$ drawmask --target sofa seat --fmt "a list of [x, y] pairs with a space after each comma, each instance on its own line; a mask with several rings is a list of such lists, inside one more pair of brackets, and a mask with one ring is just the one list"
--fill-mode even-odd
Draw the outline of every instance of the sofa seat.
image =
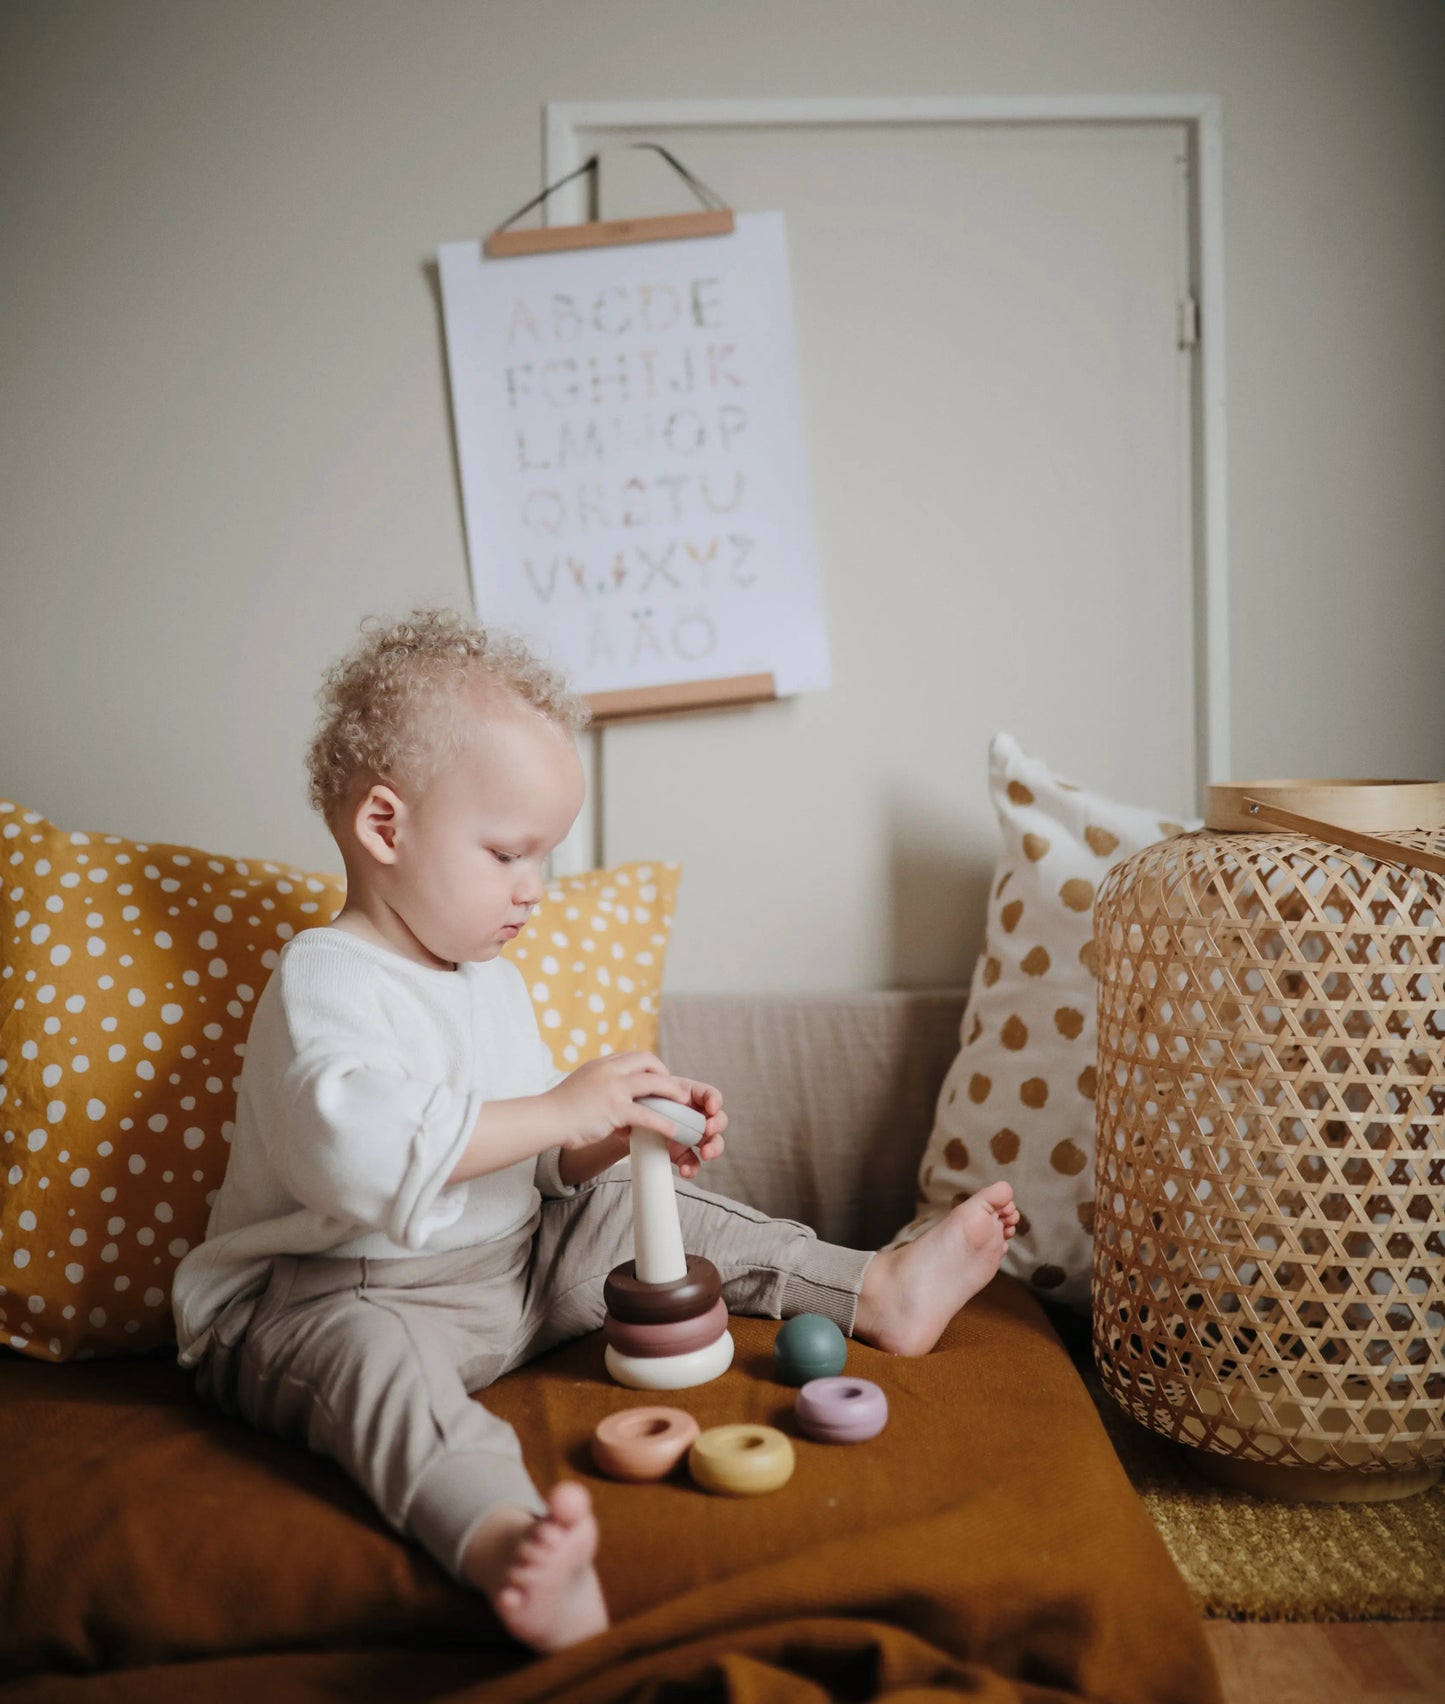
[[[795, 1393], [772, 1377], [773, 1321], [734, 1319], [735, 1365], [717, 1382], [670, 1397], [707, 1425], [751, 1419], [781, 1426], [796, 1438], [797, 1471], [782, 1490], [754, 1499], [712, 1497], [679, 1472], [658, 1486], [616, 1485], [593, 1470], [587, 1442], [603, 1415], [651, 1400], [606, 1378], [600, 1332], [562, 1347], [493, 1385], [485, 1400], [516, 1427], [538, 1484], [576, 1476], [594, 1492], [604, 1536], [598, 1564], [615, 1623], [607, 1633], [560, 1655], [536, 1659], [505, 1637], [483, 1601], [453, 1584], [425, 1554], [395, 1537], [336, 1466], [202, 1405], [169, 1355], [49, 1365], [0, 1350], [0, 1701], [93, 1704], [294, 1701], [718, 1699], [765, 1702], [956, 1694], [989, 1701], [1113, 1700], [1115, 1704], [1208, 1704], [1219, 1696], [1199, 1617], [1153, 1525], [1124, 1475], [1064, 1344], [1034, 1297], [1002, 1275], [956, 1317], [931, 1355], [903, 1360], [851, 1343], [847, 1370], [880, 1383], [891, 1403], [887, 1429], [862, 1445], [824, 1445], [800, 1437], [791, 1421]], [[872, 1247], [907, 1214], [911, 1177], [956, 1037], [961, 995], [870, 994], [821, 997], [673, 997], [664, 1007], [663, 1055], [676, 1070], [725, 1085], [734, 1120], [727, 1153], [706, 1182], [774, 1212], [809, 1219], [834, 1240]]]
[[682, 1470], [658, 1486], [615, 1485], [592, 1469], [587, 1440], [602, 1415], [648, 1399], [606, 1379], [599, 1333], [555, 1351], [493, 1386], [489, 1403], [517, 1427], [538, 1482], [578, 1476], [594, 1491], [605, 1538], [598, 1566], [616, 1623], [605, 1636], [553, 1658], [533, 1659], [504, 1637], [485, 1605], [388, 1532], [339, 1468], [197, 1404], [187, 1377], [165, 1358], [46, 1366], [9, 1354], [0, 1361], [0, 1457], [12, 1466], [0, 1495], [1, 1671], [7, 1700], [315, 1699], [624, 1699], [670, 1676], [688, 1697], [837, 1696], [836, 1676], [857, 1675], [867, 1697], [893, 1686], [931, 1684], [996, 1699], [1207, 1700], [1215, 1696], [1200, 1624], [1165, 1550], [1126, 1481], [1065, 1350], [1032, 1297], [1003, 1277], [956, 1318], [937, 1351], [914, 1361], [850, 1345], [849, 1371], [878, 1381], [890, 1396], [889, 1426], [866, 1444], [833, 1447], [801, 1439], [791, 1421], [794, 1392], [772, 1379], [772, 1321], [735, 1320], [736, 1364], [720, 1381], [676, 1397], [705, 1425], [748, 1419], [779, 1425], [796, 1437], [797, 1471], [784, 1489], [761, 1498], [717, 1498], [695, 1488]]

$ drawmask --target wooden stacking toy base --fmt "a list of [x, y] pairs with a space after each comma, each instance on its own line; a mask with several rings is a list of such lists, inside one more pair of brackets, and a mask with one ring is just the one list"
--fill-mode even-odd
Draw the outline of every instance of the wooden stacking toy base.
[[1184, 1445], [1189, 1465], [1203, 1477], [1234, 1489], [1284, 1501], [1373, 1503], [1399, 1500], [1429, 1489], [1442, 1479], [1441, 1468], [1357, 1472], [1282, 1466], [1236, 1458]]

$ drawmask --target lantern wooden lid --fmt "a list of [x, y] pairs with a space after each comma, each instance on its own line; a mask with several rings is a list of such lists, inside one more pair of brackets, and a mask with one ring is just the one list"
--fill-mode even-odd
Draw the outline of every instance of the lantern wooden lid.
[[1414, 780], [1327, 779], [1276, 779], [1213, 785], [1208, 788], [1206, 827], [1212, 830], [1259, 832], [1261, 820], [1243, 802], [1248, 799], [1343, 828], [1371, 834], [1445, 826], [1445, 783]]

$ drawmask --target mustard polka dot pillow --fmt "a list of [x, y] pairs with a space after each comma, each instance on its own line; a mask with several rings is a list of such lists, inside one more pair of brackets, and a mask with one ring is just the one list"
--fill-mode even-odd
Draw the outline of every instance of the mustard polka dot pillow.
[[522, 932], [503, 950], [526, 978], [541, 1029], [559, 1070], [567, 1071], [602, 1055], [656, 1047], [663, 967], [681, 871], [676, 863], [635, 863], [554, 880]]
[[134, 842], [114, 835], [66, 831], [8, 801], [0, 800], [0, 1166], [0, 1341], [45, 1358], [145, 1350], [171, 1339], [170, 1282], [177, 1260], [204, 1235], [210, 1198], [224, 1174], [242, 1050], [255, 1004], [285, 941], [298, 930], [329, 921], [344, 897], [339, 878], [177, 846]]
[[[0, 1343], [51, 1361], [148, 1350], [173, 1341], [169, 1289], [178, 1259], [204, 1237], [212, 1200], [224, 1175], [244, 1046], [255, 1005], [287, 938], [330, 920], [345, 899], [343, 879], [268, 862], [63, 829], [7, 800], [0, 802]], [[636, 865], [559, 881], [509, 950], [529, 980], [544, 1035], [563, 1069], [604, 1052], [655, 1046], [662, 965], [678, 878], [676, 866]]]
[[1051, 1299], [1089, 1311], [1093, 1219], [1097, 1026], [1092, 910], [1096, 889], [1109, 868], [1148, 844], [1183, 831], [1184, 825], [1151, 810], [1120, 804], [1064, 781], [1002, 733], [989, 747], [990, 787], [1004, 845], [991, 892], [984, 950], [976, 964], [961, 1030], [961, 1047], [940, 1092], [933, 1129], [920, 1167], [918, 1215], [894, 1241], [908, 1241], [943, 1216], [952, 1204], [997, 1178], [1010, 1181], [1023, 1218], [1002, 1267]]

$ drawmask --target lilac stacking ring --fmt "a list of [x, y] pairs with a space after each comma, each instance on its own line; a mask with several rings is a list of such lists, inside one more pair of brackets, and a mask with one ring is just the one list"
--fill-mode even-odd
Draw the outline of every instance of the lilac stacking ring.
[[653, 1324], [638, 1324], [606, 1315], [603, 1325], [606, 1341], [623, 1354], [641, 1357], [653, 1357], [681, 1354], [708, 1346], [728, 1328], [728, 1314], [725, 1304], [720, 1298], [711, 1308], [693, 1318]]
[[796, 1420], [801, 1430], [816, 1441], [844, 1443], [863, 1441], [877, 1435], [886, 1424], [888, 1413], [887, 1399], [882, 1389], [871, 1381], [850, 1377], [831, 1377], [809, 1381], [800, 1388], [796, 1401]]

